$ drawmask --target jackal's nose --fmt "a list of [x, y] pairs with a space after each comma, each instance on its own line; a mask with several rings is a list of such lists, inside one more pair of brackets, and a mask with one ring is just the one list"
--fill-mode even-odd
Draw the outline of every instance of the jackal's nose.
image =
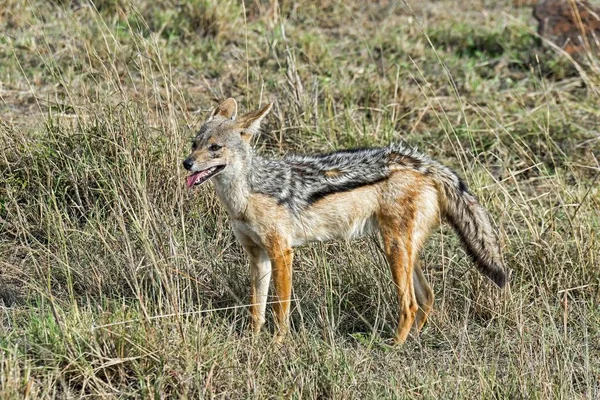
[[186, 170], [191, 170], [193, 163], [189, 158], [183, 161], [183, 165]]

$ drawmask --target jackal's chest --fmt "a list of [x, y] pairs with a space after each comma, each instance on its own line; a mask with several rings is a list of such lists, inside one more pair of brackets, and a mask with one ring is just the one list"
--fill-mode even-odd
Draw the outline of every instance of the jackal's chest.
[[234, 233], [239, 242], [243, 245], [248, 245], [253, 246], [257, 245], [264, 248], [266, 244], [266, 235], [264, 231], [260, 225], [246, 221], [237, 219], [239, 220], [233, 220], [231, 223]]

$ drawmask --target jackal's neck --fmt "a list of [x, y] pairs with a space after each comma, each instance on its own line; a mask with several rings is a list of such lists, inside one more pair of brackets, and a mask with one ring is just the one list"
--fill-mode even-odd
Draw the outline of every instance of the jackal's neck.
[[214, 178], [214, 183], [217, 195], [222, 203], [226, 206], [228, 212], [233, 218], [240, 217], [246, 210], [250, 193], [250, 185], [248, 181], [248, 172], [251, 168], [254, 156], [253, 152], [251, 151], [240, 157], [227, 166], [225, 170]]

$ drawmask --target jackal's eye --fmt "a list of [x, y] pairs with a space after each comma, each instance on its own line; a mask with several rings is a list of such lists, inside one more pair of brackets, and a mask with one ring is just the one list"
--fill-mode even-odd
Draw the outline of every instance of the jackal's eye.
[[191, 145], [192, 149], [193, 150], [194, 150], [198, 147], [197, 146], [196, 142], [192, 142], [192, 147]]
[[212, 152], [220, 150], [223, 147], [220, 145], [216, 144], [212, 144], [208, 147], [209, 151], [214, 151]]

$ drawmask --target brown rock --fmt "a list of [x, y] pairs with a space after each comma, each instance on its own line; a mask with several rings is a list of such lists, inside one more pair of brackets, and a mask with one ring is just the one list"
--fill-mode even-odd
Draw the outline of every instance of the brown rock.
[[539, 0], [533, 11], [533, 15], [539, 22], [538, 33], [543, 37], [547, 38], [572, 55], [587, 51], [598, 52], [597, 41], [600, 40], [600, 10], [592, 7], [587, 1], [561, 0]]

